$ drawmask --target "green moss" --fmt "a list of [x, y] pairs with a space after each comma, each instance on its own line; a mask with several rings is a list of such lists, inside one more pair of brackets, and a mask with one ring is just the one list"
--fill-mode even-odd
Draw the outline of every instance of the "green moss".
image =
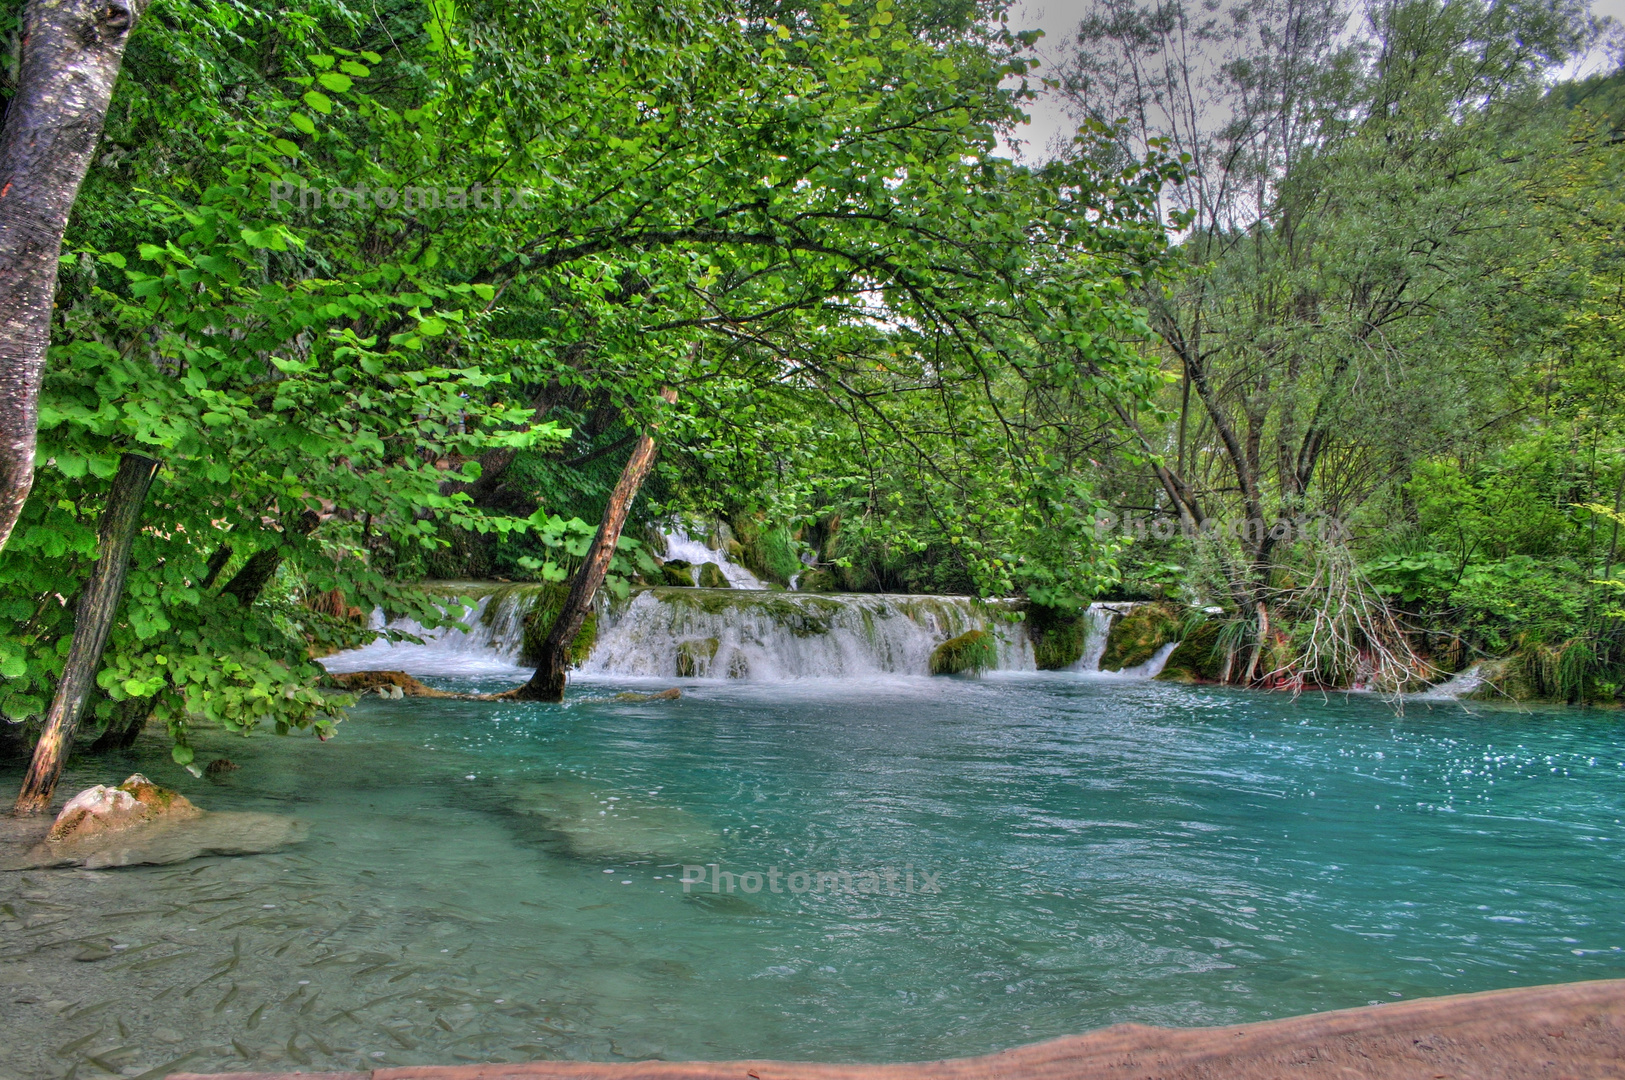
[[1219, 647], [1220, 626], [1216, 621], [1207, 621], [1189, 631], [1170, 656], [1162, 671], [1156, 678], [1166, 681], [1190, 683], [1218, 681], [1223, 661], [1222, 651]]
[[691, 564], [683, 560], [669, 560], [660, 567], [665, 585], [676, 587], [692, 587], [694, 583], [693, 569]]
[[1179, 609], [1175, 605], [1164, 603], [1144, 603], [1112, 622], [1100, 664], [1101, 670], [1114, 672], [1140, 665], [1149, 660], [1160, 647], [1179, 638]]
[[958, 674], [964, 672], [978, 673], [997, 666], [997, 644], [992, 634], [981, 630], [972, 630], [944, 642], [933, 650], [930, 659], [930, 670], [933, 675]]
[[699, 587], [711, 589], [728, 589], [732, 587], [720, 567], [714, 563], [707, 562], [699, 565], [698, 581]]
[[[536, 593], [535, 603], [522, 618], [521, 660], [533, 664], [540, 662], [541, 648], [561, 609], [569, 588], [561, 582], [532, 587]], [[596, 643], [598, 628], [597, 613], [589, 613], [568, 651], [571, 664], [577, 666], [584, 662]], [[494, 603], [487, 607], [488, 613], [496, 607]]]
[[1026, 612], [1029, 637], [1033, 645], [1036, 665], [1039, 670], [1062, 670], [1070, 667], [1081, 659], [1085, 646], [1088, 627], [1087, 620], [1080, 615], [1034, 604]]

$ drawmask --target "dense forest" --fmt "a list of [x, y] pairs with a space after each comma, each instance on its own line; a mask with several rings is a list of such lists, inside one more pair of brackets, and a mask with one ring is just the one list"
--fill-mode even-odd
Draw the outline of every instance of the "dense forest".
[[[63, 236], [41, 386], [32, 485], [8, 472], [21, 509], [0, 561], [0, 728], [20, 750], [54, 711], [104, 748], [161, 722], [189, 766], [188, 725], [331, 731], [348, 698], [323, 691], [319, 656], [372, 639], [375, 608], [434, 626], [463, 616], [422, 581], [474, 578], [558, 583], [565, 611], [662, 580], [660, 524], [683, 520], [768, 581], [805, 590], [1019, 596], [1049, 667], [1077, 660], [1081, 609], [1095, 599], [1145, 599], [1146, 633], [1184, 641], [1177, 673], [1258, 688], [1416, 688], [1486, 660], [1498, 693], [1604, 704], [1625, 695], [1625, 597], [1617, 573], [1625, 473], [1625, 253], [1620, 246], [1625, 77], [1559, 78], [1575, 57], [1607, 46], [1607, 31], [1577, 2], [1242, 0], [1225, 7], [1098, 0], [1050, 68], [996, 2], [917, 0], [504, 4], [446, 0], [286, 0], [263, 10], [217, 0], [156, 0], [129, 31], [117, 83]], [[1010, 152], [1039, 93], [1065, 101], [1078, 135], [1045, 155]], [[0, 6], [0, 97], [27, 91], [24, 4]], [[558, 620], [559, 655], [582, 624]], [[105, 645], [83, 629], [105, 609]]]

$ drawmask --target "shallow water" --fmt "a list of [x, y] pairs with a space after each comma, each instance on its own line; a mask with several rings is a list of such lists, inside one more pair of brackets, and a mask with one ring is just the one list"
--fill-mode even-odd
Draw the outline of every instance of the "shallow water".
[[[1398, 719], [1378, 701], [1283, 697], [1059, 675], [851, 683], [690, 683], [677, 703], [592, 702], [625, 684], [575, 684], [570, 705], [367, 699], [333, 739], [200, 736], [200, 761], [224, 754], [243, 767], [218, 784], [190, 778], [154, 739], [118, 761], [75, 761], [67, 791], [138, 769], [209, 808], [291, 812], [311, 823], [311, 840], [279, 854], [125, 870], [0, 873], [0, 1072], [21, 1078], [264, 1068], [331, 1069], [487, 1060], [760, 1057], [901, 1060], [983, 1052], [1121, 1021], [1187, 1025], [1238, 1022], [1416, 996], [1625, 975], [1625, 730], [1611, 714], [1411, 707]], [[682, 890], [681, 866], [711, 864], [752, 877]], [[791, 892], [793, 871], [834, 873], [822, 891]]]

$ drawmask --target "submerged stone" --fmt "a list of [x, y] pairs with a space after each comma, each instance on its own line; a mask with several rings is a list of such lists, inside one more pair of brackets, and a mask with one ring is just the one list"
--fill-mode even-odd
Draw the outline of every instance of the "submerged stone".
[[681, 698], [681, 692], [679, 688], [673, 687], [662, 691], [649, 693], [631, 692], [624, 692], [616, 694], [613, 699], [618, 702], [626, 702], [630, 703], [675, 700]]
[[713, 852], [721, 835], [712, 825], [682, 809], [621, 792], [609, 792], [581, 780], [563, 778], [549, 782], [517, 785], [506, 798], [509, 811], [541, 828], [548, 843], [561, 844], [572, 857], [595, 861], [633, 857], [654, 857], [697, 862]]
[[[251, 854], [272, 851], [305, 838], [305, 826], [294, 819], [259, 813], [206, 813], [177, 792], [160, 787], [137, 773], [115, 788], [99, 784], [75, 795], [63, 808], [44, 837], [17, 855], [5, 856], [0, 869], [17, 870], [76, 865], [92, 869], [145, 864], [172, 864], [205, 855]], [[28, 838], [23, 834], [7, 838], [14, 842]]]

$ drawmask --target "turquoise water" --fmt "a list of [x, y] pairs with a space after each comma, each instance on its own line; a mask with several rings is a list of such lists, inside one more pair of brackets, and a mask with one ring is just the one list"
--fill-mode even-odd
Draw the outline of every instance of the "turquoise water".
[[[68, 790], [139, 768], [207, 808], [273, 810], [310, 821], [311, 840], [278, 854], [153, 868], [0, 874], [0, 997], [8, 1052], [0, 1076], [161, 1075], [161, 1069], [328, 1068], [492, 1060], [752, 1057], [901, 1060], [984, 1052], [1121, 1021], [1187, 1025], [1239, 1022], [1411, 997], [1625, 975], [1625, 730], [1612, 714], [1411, 707], [1402, 718], [1375, 700], [1303, 699], [1057, 675], [864, 683], [690, 684], [678, 703], [588, 702], [621, 686], [576, 685], [569, 706], [368, 699], [331, 741], [203, 736], [200, 761], [223, 753], [243, 767], [219, 784], [194, 779], [171, 764], [156, 739], [119, 762], [76, 761]], [[711, 865], [743, 877], [682, 889], [683, 868]]]

